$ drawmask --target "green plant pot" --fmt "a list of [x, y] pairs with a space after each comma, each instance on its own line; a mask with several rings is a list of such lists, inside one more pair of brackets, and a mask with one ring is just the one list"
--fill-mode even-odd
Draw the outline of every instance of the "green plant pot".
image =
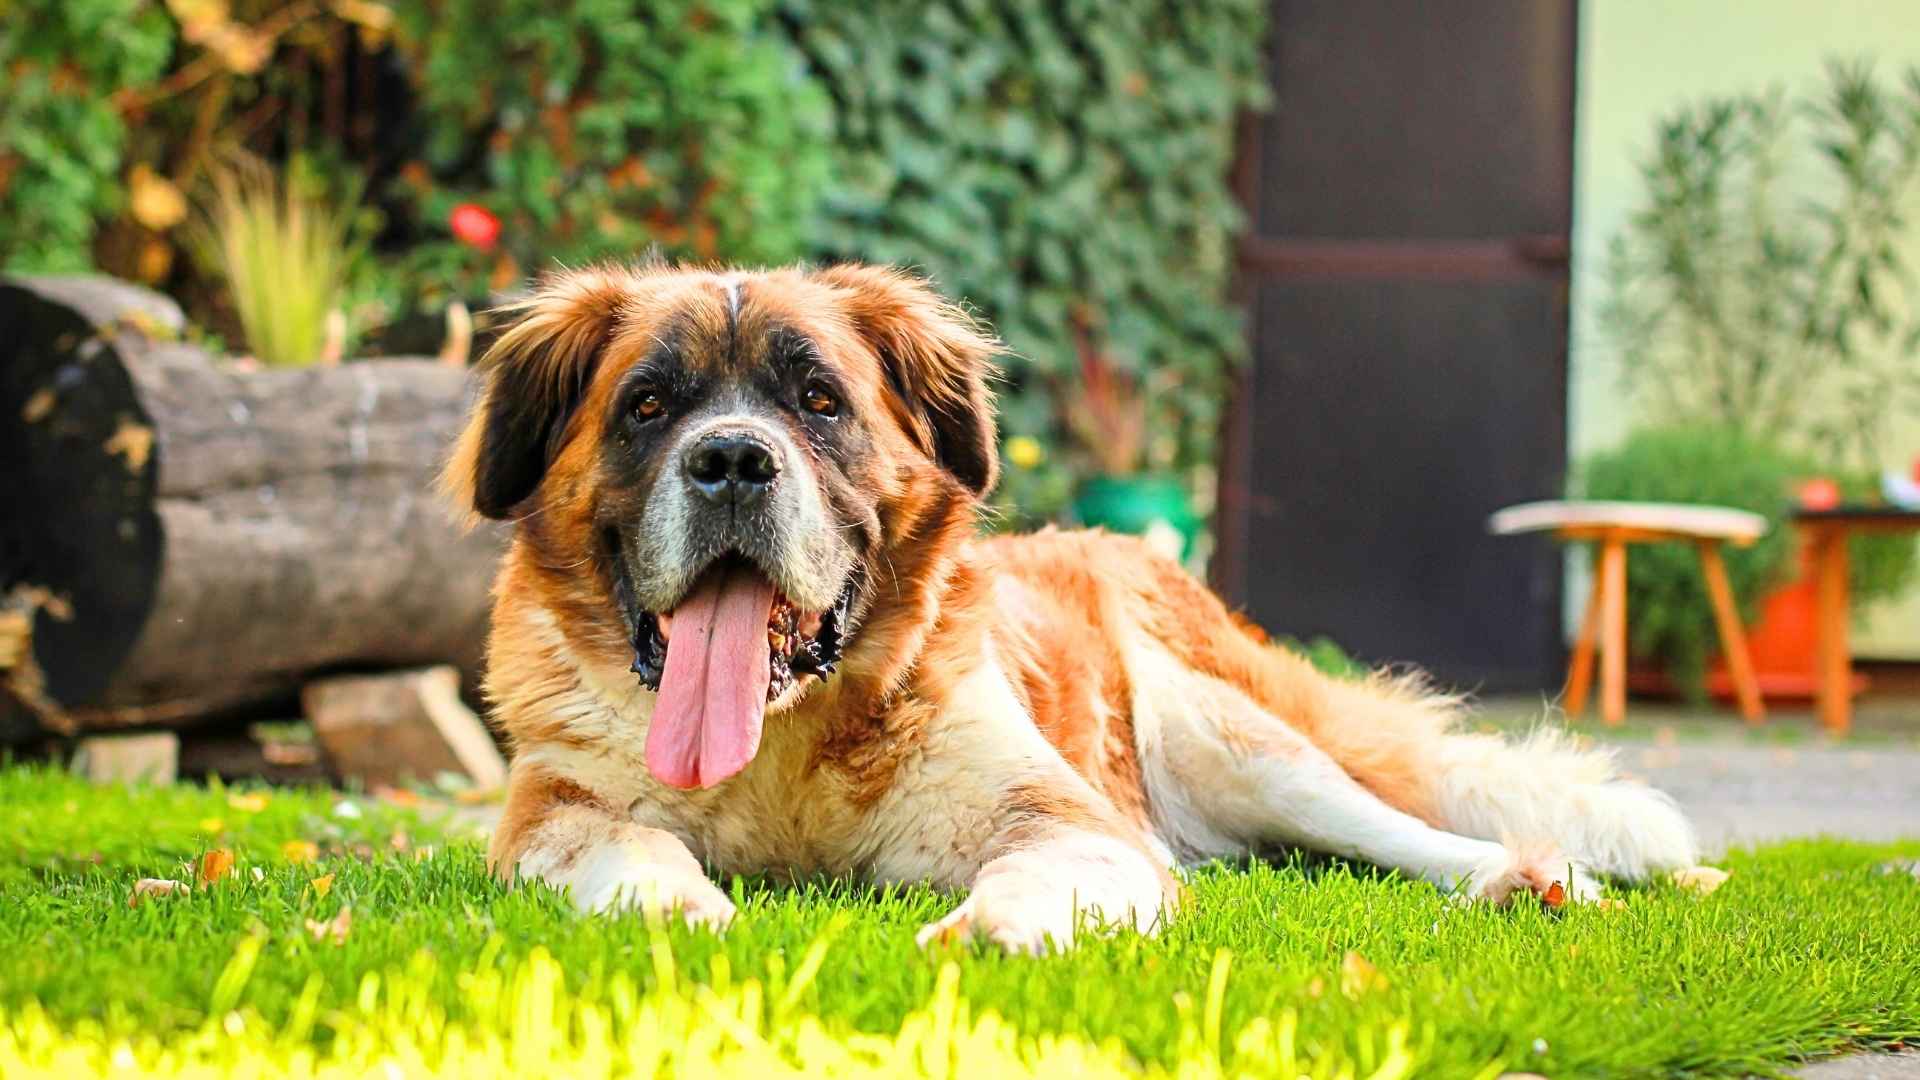
[[1185, 488], [1172, 478], [1150, 475], [1117, 476], [1101, 475], [1086, 480], [1072, 505], [1074, 516], [1081, 524], [1127, 534], [1165, 540], [1167, 552], [1183, 560], [1191, 556], [1201, 523], [1192, 510]]

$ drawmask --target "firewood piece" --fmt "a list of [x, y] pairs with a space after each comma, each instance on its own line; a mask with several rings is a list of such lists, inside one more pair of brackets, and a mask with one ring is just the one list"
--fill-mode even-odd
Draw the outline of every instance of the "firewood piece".
[[369, 786], [398, 785], [410, 780], [429, 780], [446, 771], [462, 775], [483, 790], [505, 784], [505, 763], [481, 721], [459, 698], [459, 673], [448, 665], [420, 670], [327, 678], [308, 683], [301, 694], [305, 712], [332, 765], [343, 778], [356, 778]]
[[170, 784], [177, 778], [180, 742], [172, 731], [134, 734], [90, 736], [79, 740], [74, 757], [74, 768], [90, 782], [98, 784], [129, 783]]

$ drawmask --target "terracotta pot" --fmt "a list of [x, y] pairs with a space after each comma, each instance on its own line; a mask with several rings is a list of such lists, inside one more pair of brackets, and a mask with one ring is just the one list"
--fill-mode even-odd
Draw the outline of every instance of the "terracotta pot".
[[[1798, 575], [1763, 598], [1759, 620], [1748, 631], [1748, 643], [1762, 697], [1774, 700], [1812, 700], [1817, 689], [1817, 594], [1814, 582], [1810, 550], [1803, 544], [1798, 555]], [[1707, 673], [1706, 688], [1709, 694], [1722, 701], [1732, 701], [1735, 696], [1731, 679], [1722, 660], [1716, 659]], [[1854, 675], [1852, 693], [1858, 695], [1867, 687], [1866, 677]]]

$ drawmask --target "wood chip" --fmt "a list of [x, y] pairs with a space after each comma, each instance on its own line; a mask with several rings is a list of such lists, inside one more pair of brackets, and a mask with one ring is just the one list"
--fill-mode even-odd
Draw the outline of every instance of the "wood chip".
[[322, 921], [310, 919], [305, 920], [306, 929], [315, 940], [323, 942], [330, 939], [335, 946], [344, 944], [351, 930], [351, 918], [350, 907], [342, 906], [333, 918]]
[[128, 907], [136, 907], [144, 899], [150, 897], [163, 897], [188, 893], [192, 890], [185, 882], [169, 879], [142, 878], [135, 882], [128, 899]]
[[1717, 890], [1730, 876], [1729, 872], [1709, 866], [1695, 866], [1675, 871], [1672, 875], [1673, 882], [1681, 888], [1701, 896], [1708, 895]]

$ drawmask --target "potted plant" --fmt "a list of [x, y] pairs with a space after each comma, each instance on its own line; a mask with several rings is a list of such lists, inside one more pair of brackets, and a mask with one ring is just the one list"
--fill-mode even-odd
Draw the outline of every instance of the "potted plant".
[[[1812, 582], [1803, 574], [1789, 515], [1811, 476], [1834, 485], [1838, 499], [1863, 500], [1873, 482], [1866, 474], [1821, 478], [1815, 459], [1783, 450], [1773, 439], [1719, 426], [1676, 425], [1638, 429], [1617, 448], [1588, 457], [1578, 470], [1574, 488], [1580, 497], [1624, 501], [1702, 503], [1748, 510], [1768, 517], [1771, 528], [1753, 547], [1726, 549], [1724, 559], [1744, 622], [1755, 625], [1749, 643], [1763, 693], [1772, 696], [1812, 696], [1813, 678], [1805, 663], [1812, 654], [1814, 603]], [[1628, 579], [1630, 650], [1645, 662], [1635, 682], [1643, 689], [1675, 687], [1694, 695], [1704, 690], [1730, 698], [1731, 682], [1714, 664], [1715, 622], [1696, 554], [1685, 544], [1636, 546]], [[1895, 535], [1857, 539], [1851, 569], [1855, 603], [1869, 604], [1898, 594], [1913, 580], [1914, 544]]]
[[1092, 465], [1092, 472], [1082, 481], [1072, 504], [1072, 515], [1082, 524], [1145, 537], [1170, 555], [1183, 560], [1192, 555], [1200, 526], [1184, 485], [1177, 478], [1146, 468], [1152, 393], [1135, 374], [1123, 367], [1105, 344], [1093, 313], [1083, 307], [1073, 315], [1077, 379], [1056, 387], [1064, 426]]
[[[1903, 253], [1912, 237], [1902, 209], [1920, 186], [1920, 68], [1889, 90], [1862, 64], [1834, 64], [1816, 100], [1795, 103], [1779, 92], [1712, 101], [1680, 110], [1660, 123], [1653, 153], [1642, 167], [1646, 200], [1609, 246], [1599, 330], [1621, 357], [1624, 389], [1644, 423], [1620, 447], [1587, 460], [1577, 483], [1586, 497], [1709, 502], [1752, 509], [1774, 520], [1769, 538], [1750, 551], [1728, 553], [1729, 569], [1748, 615], [1760, 614], [1751, 642], [1764, 691], [1791, 694], [1810, 690], [1811, 586], [1797, 582], [1789, 512], [1801, 492], [1818, 501], [1876, 502], [1880, 467], [1903, 455], [1892, 439], [1900, 417], [1920, 414], [1920, 375], [1911, 359], [1920, 342], [1920, 306]], [[1694, 689], [1706, 673], [1712, 622], [1689, 550], [1636, 552], [1629, 587], [1635, 648]], [[1913, 578], [1915, 547], [1911, 538], [1880, 536], [1853, 540], [1853, 595], [1860, 606], [1894, 595]], [[1788, 177], [1822, 182], [1788, 190]]]

